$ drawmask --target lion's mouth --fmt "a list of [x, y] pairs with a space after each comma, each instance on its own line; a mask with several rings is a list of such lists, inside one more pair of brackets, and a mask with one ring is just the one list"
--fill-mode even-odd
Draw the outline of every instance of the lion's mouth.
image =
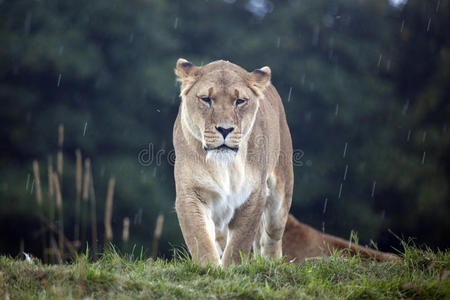
[[213, 148], [204, 147], [204, 150], [207, 152], [212, 150], [227, 151], [232, 150], [230, 151], [237, 152], [238, 150], [237, 146], [236, 148], [234, 148], [230, 147], [225, 144], [221, 144], [223, 145]]

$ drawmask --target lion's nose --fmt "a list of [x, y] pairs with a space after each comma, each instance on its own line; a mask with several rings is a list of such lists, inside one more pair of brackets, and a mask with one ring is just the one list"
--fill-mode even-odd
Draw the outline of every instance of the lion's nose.
[[230, 127], [226, 128], [222, 127], [216, 127], [217, 131], [221, 133], [224, 139], [226, 138], [228, 134], [232, 132], [234, 129], [234, 127]]

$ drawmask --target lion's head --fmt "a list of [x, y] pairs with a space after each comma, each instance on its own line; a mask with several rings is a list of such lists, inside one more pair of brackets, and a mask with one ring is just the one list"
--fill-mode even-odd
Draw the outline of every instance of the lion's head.
[[262, 96], [265, 88], [270, 84], [271, 72], [269, 66], [249, 72], [238, 66], [226, 61], [216, 61], [201, 67], [195, 66], [187, 60], [180, 58], [177, 62], [175, 72], [181, 84], [182, 112], [182, 122], [194, 137], [201, 142], [206, 153], [206, 159], [224, 163], [233, 160], [246, 137], [251, 132], [259, 105], [259, 100]]

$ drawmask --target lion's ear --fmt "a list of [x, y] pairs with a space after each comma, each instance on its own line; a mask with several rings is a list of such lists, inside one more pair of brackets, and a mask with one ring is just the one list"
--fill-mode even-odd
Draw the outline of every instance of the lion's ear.
[[264, 91], [266, 87], [270, 85], [271, 73], [271, 69], [267, 66], [257, 69], [249, 73], [249, 84], [251, 88], [255, 90], [255, 92], [260, 93]]
[[190, 62], [185, 59], [181, 58], [180, 57], [177, 61], [175, 70], [174, 71], [182, 85], [181, 86], [181, 91], [180, 95], [185, 95], [200, 76], [200, 67], [195, 66]]

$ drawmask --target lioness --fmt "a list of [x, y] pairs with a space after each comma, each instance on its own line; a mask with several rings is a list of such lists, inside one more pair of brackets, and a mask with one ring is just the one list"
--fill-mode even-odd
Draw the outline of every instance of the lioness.
[[269, 257], [282, 257], [282, 238], [291, 204], [293, 185], [292, 143], [281, 99], [271, 82], [271, 70], [268, 66], [249, 72], [236, 65], [226, 61], [215, 61], [201, 67], [195, 66], [190, 62], [181, 58], [177, 61], [175, 72], [181, 84], [181, 102], [173, 133], [173, 141], [176, 154], [175, 170], [176, 194], [176, 211], [185, 241], [194, 260], [205, 263], [227, 266], [241, 263], [240, 251], [248, 255], [252, 248], [254, 252]]

